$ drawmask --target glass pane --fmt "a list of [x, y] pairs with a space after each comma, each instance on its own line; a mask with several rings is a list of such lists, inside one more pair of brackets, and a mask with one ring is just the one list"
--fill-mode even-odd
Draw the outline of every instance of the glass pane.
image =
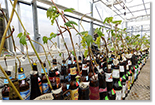
[[[21, 15], [21, 19], [25, 28], [26, 29], [28, 33], [30, 33], [31, 40], [32, 38], [34, 41], [34, 37], [33, 24], [33, 18], [32, 13], [33, 15], [32, 11], [32, 7], [24, 4], [20, 3]], [[33, 52], [33, 50], [30, 44], [28, 42], [28, 47], [30, 52]]]
[[[51, 21], [47, 18], [46, 13], [46, 11], [41, 9], [37, 9], [38, 15], [38, 21], [39, 33], [41, 36], [40, 41], [44, 46], [47, 51], [48, 49], [46, 44], [43, 44], [42, 37], [43, 39], [43, 35], [44, 36], [50, 37], [50, 33], [53, 32], [53, 33], [57, 33], [57, 27], [55, 23], [52, 25], [51, 26]], [[52, 40], [53, 42], [57, 42], [57, 38], [53, 38]], [[49, 40], [48, 43], [49, 47], [53, 45]], [[52, 47], [53, 51], [55, 48], [56, 47]]]
[[5, 0], [0, 0], [1, 8], [5, 8]]

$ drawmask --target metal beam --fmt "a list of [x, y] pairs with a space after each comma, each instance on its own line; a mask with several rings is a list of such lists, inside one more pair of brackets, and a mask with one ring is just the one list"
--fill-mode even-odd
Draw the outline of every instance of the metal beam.
[[[139, 9], [141, 10], [132, 11], [132, 13], [143, 11], [145, 10], [145, 9]], [[126, 14], [129, 14], [131, 12], [126, 12]], [[120, 14], [118, 15], [125, 15], [122, 13]], [[149, 8], [145, 8], [147, 9], [146, 10], [151, 9]], [[115, 16], [117, 16], [116, 14]]]
[[[124, 18], [115, 11], [113, 10], [109, 7], [107, 8], [109, 8], [122, 18], [124, 21]], [[103, 4], [107, 6], [106, 3], [105, 3], [101, 0], [100, 0]]]
[[103, 20], [97, 7], [96, 8], [96, 4], [95, 7], [101, 20], [103, 21]]
[[[90, 16], [85, 15], [85, 18], [87, 18], [93, 21], [96, 21], [103, 24], [103, 21], [96, 19]], [[46, 0], [37, 0], [37, 1], [48, 5], [52, 5], [54, 4], [50, 1]], [[58, 8], [63, 10], [67, 9], [67, 7], [54, 3], [56, 4]], [[74, 14], [78, 15], [79, 16], [83, 16], [84, 14], [74, 10], [73, 13]], [[107, 23], [107, 25], [108, 25], [108, 24]]]
[[[132, 15], [133, 17], [134, 15], [133, 14], [127, 6], [126, 7], [128, 10]], [[124, 7], [120, 4], [120, 2], [116, 0], [122, 8]], [[124, 1], [123, 4], [125, 5]]]
[[147, 16], [147, 11], [145, 5], [144, 0], [142, 0], [144, 6], [145, 12], [146, 10], [146, 14]]
[[128, 20], [139, 18], [139, 17], [150, 16], [150, 14], [146, 14], [148, 15], [142, 15], [135, 17], [127, 19]]
[[[144, 4], [137, 4], [139, 5], [128, 6], [128, 8], [131, 8], [143, 5]], [[119, 8], [119, 10], [124, 10], [121, 8]], [[149, 2], [144, 3], [147, 4], [151, 2]]]

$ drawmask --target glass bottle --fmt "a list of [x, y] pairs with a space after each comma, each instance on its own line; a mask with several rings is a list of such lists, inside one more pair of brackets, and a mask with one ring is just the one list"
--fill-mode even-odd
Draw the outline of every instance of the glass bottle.
[[46, 63], [43, 64], [43, 65], [45, 69], [45, 71], [44, 73], [43, 67], [41, 70], [41, 76], [42, 86], [42, 90], [43, 94], [48, 93], [50, 92], [48, 83], [47, 79], [45, 75], [45, 73], [46, 71], [46, 73], [48, 76], [47, 72]]
[[30, 88], [29, 84], [26, 80], [26, 76], [25, 75], [24, 70], [21, 66], [19, 69], [18, 67], [18, 74], [19, 86], [20, 94], [24, 100], [30, 100]]
[[122, 93], [121, 95], [122, 89], [122, 85], [120, 79], [120, 75], [119, 62], [116, 58], [113, 62], [114, 63], [113, 72], [112, 70], [113, 83], [114, 83], [113, 86], [116, 93], [116, 100], [121, 100], [121, 97]]
[[36, 71], [31, 71], [30, 74], [30, 79], [31, 87], [30, 96], [30, 100], [32, 100], [41, 95], [41, 93], [38, 82], [38, 72]]
[[105, 74], [103, 70], [102, 72], [98, 74], [99, 84], [99, 90], [100, 96], [100, 100], [105, 100], [105, 98], [107, 95], [107, 87], [105, 79]]
[[89, 97], [90, 100], [100, 100], [99, 87], [99, 83], [98, 76], [96, 79], [90, 78], [89, 89], [90, 92]]
[[32, 64], [33, 70], [33, 71], [37, 71], [38, 78], [38, 82], [41, 94], [42, 94], [42, 87], [41, 76], [39, 76], [38, 67], [37, 69], [37, 64], [35, 63]]
[[71, 96], [71, 100], [78, 100], [79, 95], [78, 92], [79, 86], [77, 81], [76, 83], [76, 77], [77, 75], [76, 68], [72, 63], [71, 66], [70, 71], [71, 77], [70, 86], [69, 87]]
[[[9, 91], [10, 93], [9, 89], [8, 80], [6, 79], [4, 79], [4, 87], [2, 89], [2, 100], [9, 100]], [[10, 79], [12, 79], [11, 75], [11, 71], [5, 71], [9, 78]]]

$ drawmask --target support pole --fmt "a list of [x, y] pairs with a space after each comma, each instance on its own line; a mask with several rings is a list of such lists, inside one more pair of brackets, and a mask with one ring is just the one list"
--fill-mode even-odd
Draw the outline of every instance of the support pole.
[[[32, 10], [33, 20], [34, 34], [34, 40], [40, 43], [40, 37], [41, 37], [38, 32], [38, 20], [37, 9], [37, 5], [36, 0], [33, 0], [32, 3]], [[42, 51], [40, 51], [40, 46], [38, 44], [34, 43], [34, 46], [38, 53]]]

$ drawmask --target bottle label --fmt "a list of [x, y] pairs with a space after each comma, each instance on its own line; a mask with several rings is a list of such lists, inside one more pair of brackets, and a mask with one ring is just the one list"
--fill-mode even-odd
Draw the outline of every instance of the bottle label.
[[126, 82], [126, 95], [128, 92], [128, 79]]
[[43, 93], [47, 93], [47, 92], [49, 89], [48, 83], [42, 83], [42, 87]]
[[129, 65], [126, 65], [126, 70], [129, 70]]
[[72, 68], [70, 68], [70, 74], [72, 75], [76, 75], [77, 74], [76, 67]]
[[137, 71], [139, 70], [135, 69], [134, 79], [136, 79], [137, 75]]
[[101, 67], [103, 67], [104, 63], [103, 61], [101, 64]]
[[100, 93], [105, 92], [107, 92], [107, 86], [106, 88], [102, 89], [104, 88], [100, 88], [99, 91]]
[[71, 98], [71, 100], [78, 100], [79, 95], [78, 92], [78, 88], [74, 90], [70, 90]]
[[67, 91], [69, 88], [70, 84], [65, 85], [67, 86]]
[[88, 81], [88, 76], [86, 76], [86, 81]]
[[119, 66], [120, 72], [124, 72], [124, 66]]
[[126, 85], [127, 84], [123, 85], [122, 90], [122, 96], [124, 99], [126, 92]]
[[111, 64], [108, 64], [108, 69], [111, 69]]
[[128, 65], [132, 65], [132, 63], [129, 59], [128, 61]]
[[25, 100], [30, 100], [30, 90], [28, 88], [28, 90], [21, 92], [20, 93], [21, 97]]
[[116, 100], [121, 100], [121, 90], [115, 90], [116, 92]]
[[49, 77], [49, 81], [54, 82], [56, 81], [56, 77]]
[[[4, 84], [8, 84], [8, 80], [6, 79], [4, 79]], [[11, 75], [9, 78], [10, 79], [12, 79]]]
[[9, 97], [2, 97], [2, 100], [9, 100]]
[[89, 92], [90, 90], [89, 96], [90, 100], [99, 100], [100, 99], [99, 90], [99, 86], [95, 87], [93, 87], [89, 86]]
[[71, 60], [68, 60], [68, 64], [71, 64]]
[[44, 71], [42, 67], [41, 71], [42, 75], [44, 73], [46, 72], [47, 74], [47, 68], [45, 68], [45, 72]]
[[112, 74], [113, 73], [105, 73], [106, 78], [106, 82], [112, 82], [113, 81]]
[[25, 74], [23, 72], [22, 74], [18, 74], [18, 80], [22, 80], [26, 78]]
[[87, 64], [82, 64], [82, 71], [83, 69], [83, 68], [87, 68]]
[[112, 76], [114, 78], [119, 78], [120, 76], [120, 74], [119, 69], [113, 69]]

